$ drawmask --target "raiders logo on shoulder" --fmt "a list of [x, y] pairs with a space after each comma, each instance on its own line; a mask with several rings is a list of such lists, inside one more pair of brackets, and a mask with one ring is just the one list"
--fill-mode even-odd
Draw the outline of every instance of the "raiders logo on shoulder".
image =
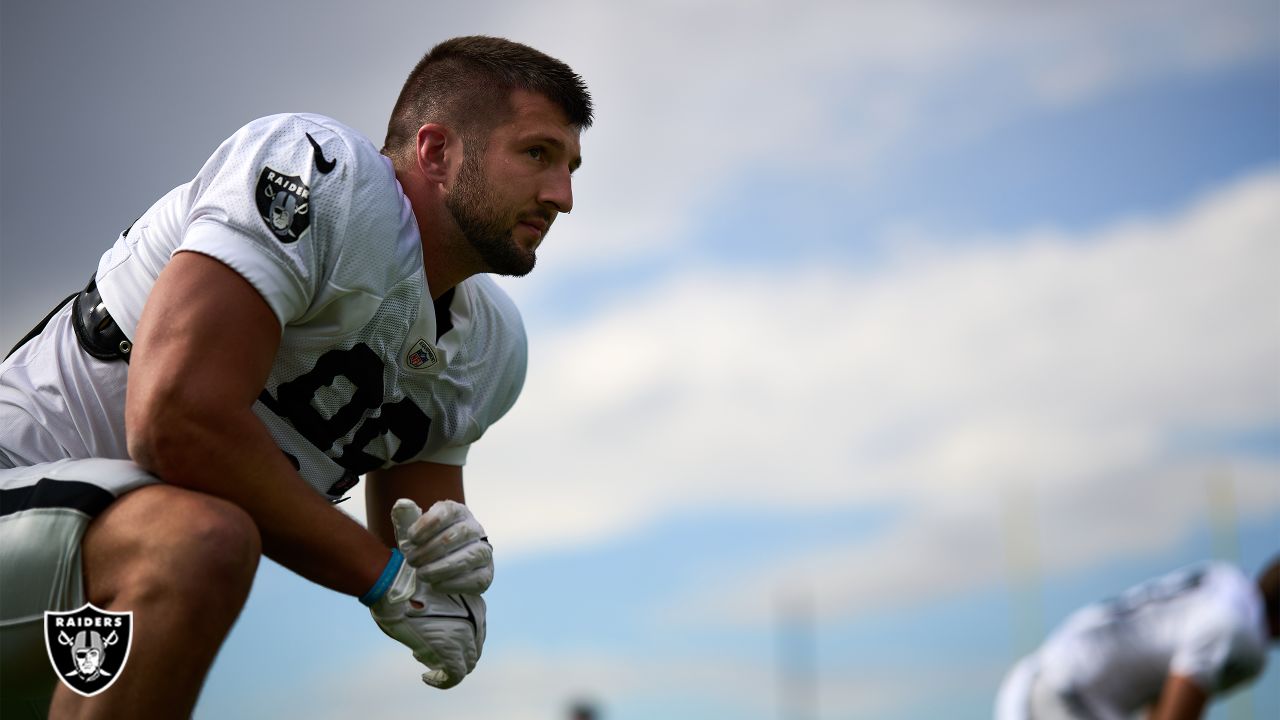
[[85, 697], [91, 697], [105, 691], [118, 679], [126, 664], [131, 643], [133, 613], [104, 611], [91, 604], [87, 604], [74, 611], [45, 611], [44, 616], [46, 648], [53, 667], [60, 680], [71, 690]]
[[259, 177], [255, 192], [255, 198], [263, 221], [278, 240], [284, 244], [295, 242], [309, 227], [309, 203], [310, 189], [299, 176], [286, 175], [265, 165]]

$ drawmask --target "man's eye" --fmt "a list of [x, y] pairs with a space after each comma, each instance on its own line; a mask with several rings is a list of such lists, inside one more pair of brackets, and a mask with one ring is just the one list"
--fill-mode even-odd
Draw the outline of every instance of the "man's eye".
[[526, 151], [533, 159], [537, 160], [542, 158], [544, 152], [543, 148], [539, 147], [532, 147]]

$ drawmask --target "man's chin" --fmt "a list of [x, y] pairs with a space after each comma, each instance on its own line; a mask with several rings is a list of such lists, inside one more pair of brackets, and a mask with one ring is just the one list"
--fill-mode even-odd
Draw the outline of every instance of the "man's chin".
[[525, 253], [515, 253], [505, 254], [500, 258], [488, 258], [489, 272], [496, 274], [511, 277], [521, 277], [530, 273], [536, 264], [536, 254], [532, 251]]
[[510, 267], [504, 272], [500, 272], [501, 275], [512, 277], [522, 277], [532, 272], [536, 264], [536, 256], [530, 256], [527, 261], [517, 266]]
[[536, 262], [536, 246], [526, 247], [513, 237], [509, 235], [500, 239], [494, 236], [466, 236], [488, 273], [514, 277], [522, 276], [531, 272]]

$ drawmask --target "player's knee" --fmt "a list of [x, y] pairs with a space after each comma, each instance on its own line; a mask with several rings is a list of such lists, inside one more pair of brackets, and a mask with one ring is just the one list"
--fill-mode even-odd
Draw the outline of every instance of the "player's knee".
[[209, 496], [196, 494], [195, 498], [189, 498], [168, 535], [158, 580], [166, 592], [178, 594], [190, 604], [227, 603], [238, 608], [247, 596], [256, 570], [261, 551], [261, 543], [257, 527], [245, 511], [231, 503]]
[[176, 556], [172, 560], [179, 569], [185, 568], [184, 578], [195, 585], [197, 591], [233, 591], [246, 594], [254, 576], [261, 553], [261, 540], [256, 524], [244, 510], [229, 502], [209, 496], [199, 496], [196, 506], [180, 521], [181, 529], [175, 539], [173, 550]]
[[226, 605], [237, 609], [248, 595], [261, 553], [261, 539], [255, 523], [242, 508], [219, 498], [170, 486], [152, 486], [127, 495], [96, 537], [85, 537], [98, 545], [93, 549], [86, 547], [86, 559], [105, 555], [103, 564], [115, 565], [109, 594], [128, 594], [140, 599], [150, 596], [163, 596], [166, 602], [187, 606]]

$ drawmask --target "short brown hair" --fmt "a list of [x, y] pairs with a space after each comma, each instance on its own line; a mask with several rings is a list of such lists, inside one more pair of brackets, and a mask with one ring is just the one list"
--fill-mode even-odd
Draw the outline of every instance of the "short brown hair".
[[438, 122], [454, 128], [467, 140], [486, 138], [489, 131], [511, 115], [510, 94], [519, 89], [541, 94], [561, 107], [570, 124], [581, 130], [591, 126], [593, 109], [590, 96], [583, 79], [564, 63], [528, 46], [501, 38], [482, 36], [465, 36], [444, 41], [430, 50], [413, 69], [403, 87], [390, 117], [383, 153], [395, 159], [415, 142], [418, 129], [428, 122]]

